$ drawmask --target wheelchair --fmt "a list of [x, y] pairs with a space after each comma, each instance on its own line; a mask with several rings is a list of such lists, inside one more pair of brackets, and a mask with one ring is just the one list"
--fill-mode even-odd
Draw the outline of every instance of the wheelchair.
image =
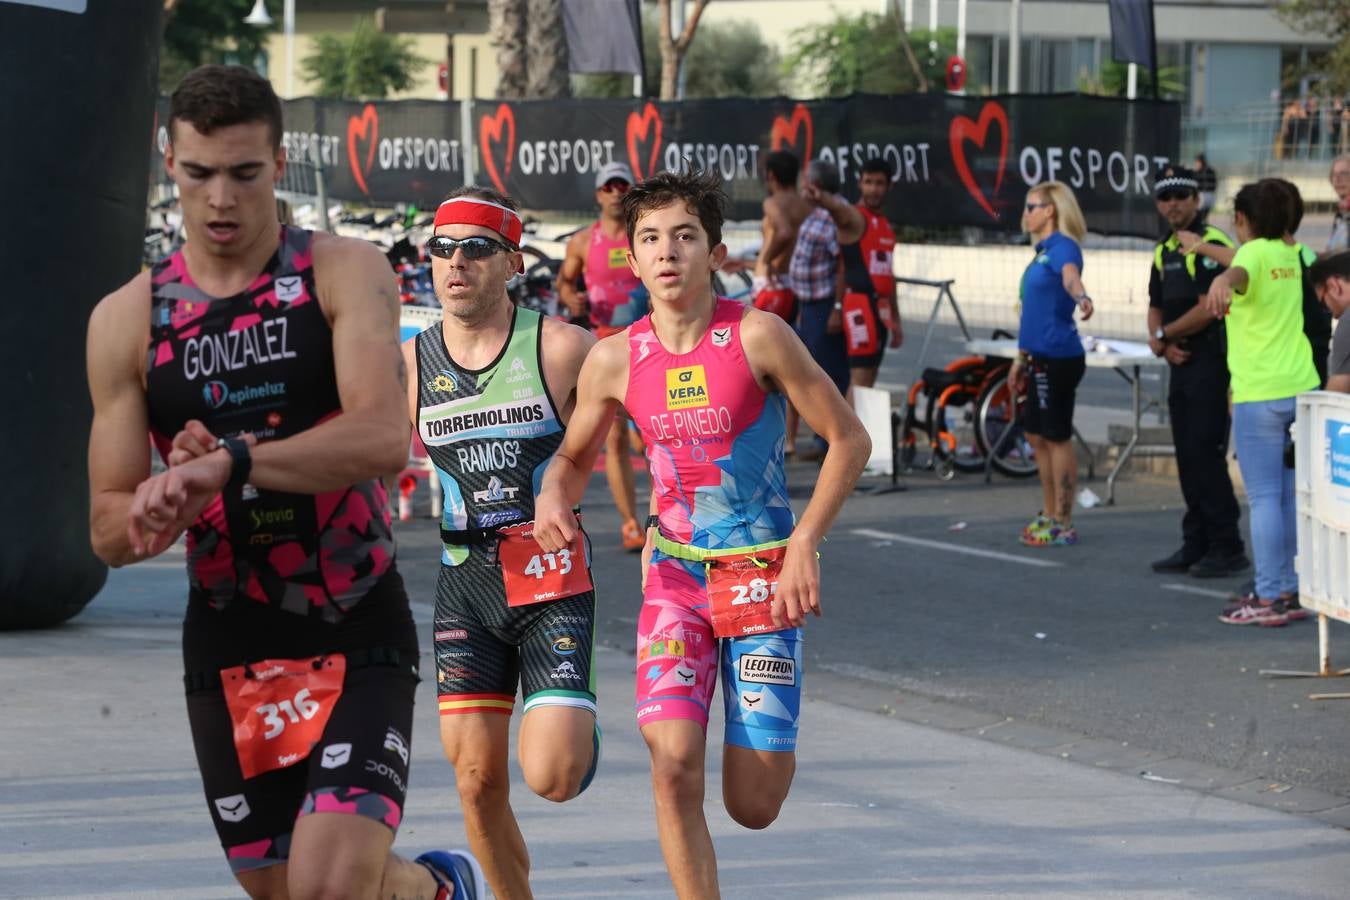
[[[1021, 399], [1011, 396], [1007, 382], [1012, 360], [990, 356], [967, 356], [956, 359], [942, 368], [927, 368], [909, 391], [898, 442], [899, 460], [904, 470], [912, 473], [919, 452], [920, 434], [927, 441], [928, 453], [924, 466], [945, 481], [953, 479], [957, 472], [978, 473], [985, 470], [992, 446], [999, 447], [991, 466], [1010, 477], [1026, 477], [1036, 474], [1034, 455], [1017, 422]], [[1014, 336], [1004, 331], [994, 331], [993, 338], [1008, 338]]]

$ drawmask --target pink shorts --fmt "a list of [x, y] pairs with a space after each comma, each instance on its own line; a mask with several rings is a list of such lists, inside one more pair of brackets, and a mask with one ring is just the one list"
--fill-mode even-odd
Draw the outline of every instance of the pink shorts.
[[801, 685], [801, 629], [722, 640], [714, 637], [701, 564], [684, 562], [657, 554], [648, 571], [637, 635], [636, 705], [638, 728], [662, 720], [693, 720], [706, 729], [720, 665], [722, 672], [727, 743], [771, 751], [795, 750]]

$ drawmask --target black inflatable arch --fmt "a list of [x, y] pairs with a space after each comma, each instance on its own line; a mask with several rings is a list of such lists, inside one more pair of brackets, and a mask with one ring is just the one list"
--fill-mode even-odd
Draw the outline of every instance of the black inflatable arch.
[[142, 250], [160, 34], [161, 0], [0, 0], [0, 189], [0, 447], [0, 629], [52, 626], [78, 613], [103, 586], [107, 571], [90, 549], [86, 451], [91, 417], [85, 370], [85, 325], [96, 302], [138, 272]]

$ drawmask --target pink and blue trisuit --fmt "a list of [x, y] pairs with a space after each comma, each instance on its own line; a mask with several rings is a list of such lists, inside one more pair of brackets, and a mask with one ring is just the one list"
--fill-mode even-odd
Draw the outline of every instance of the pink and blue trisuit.
[[719, 297], [710, 327], [693, 351], [676, 355], [663, 348], [648, 315], [629, 327], [630, 375], [624, 403], [645, 439], [658, 506], [660, 539], [648, 572], [638, 627], [636, 708], [639, 727], [662, 720], [695, 720], [706, 730], [719, 661], [722, 673], [727, 743], [758, 750], [792, 752], [796, 746], [801, 684], [801, 632], [799, 628], [720, 640], [714, 637], [702, 555], [745, 552], [789, 537], [794, 524], [784, 474], [785, 398], [766, 391], [757, 383], [741, 345], [740, 330], [745, 306]]

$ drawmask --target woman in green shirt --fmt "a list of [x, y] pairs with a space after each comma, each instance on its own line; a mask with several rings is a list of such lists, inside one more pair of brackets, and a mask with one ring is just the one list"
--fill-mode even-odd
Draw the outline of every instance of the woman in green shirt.
[[1307, 615], [1297, 604], [1297, 578], [1294, 571], [1296, 540], [1294, 472], [1283, 464], [1289, 429], [1295, 418], [1295, 395], [1319, 386], [1311, 348], [1303, 329], [1303, 279], [1298, 247], [1283, 240], [1291, 228], [1289, 199], [1279, 186], [1265, 182], [1243, 186], [1235, 199], [1235, 231], [1242, 242], [1228, 270], [1214, 280], [1205, 302], [1214, 316], [1226, 316], [1227, 356], [1232, 388], [1234, 444], [1249, 503], [1256, 574], [1254, 591], [1225, 609], [1219, 620], [1229, 624], [1283, 625], [1291, 618]]

